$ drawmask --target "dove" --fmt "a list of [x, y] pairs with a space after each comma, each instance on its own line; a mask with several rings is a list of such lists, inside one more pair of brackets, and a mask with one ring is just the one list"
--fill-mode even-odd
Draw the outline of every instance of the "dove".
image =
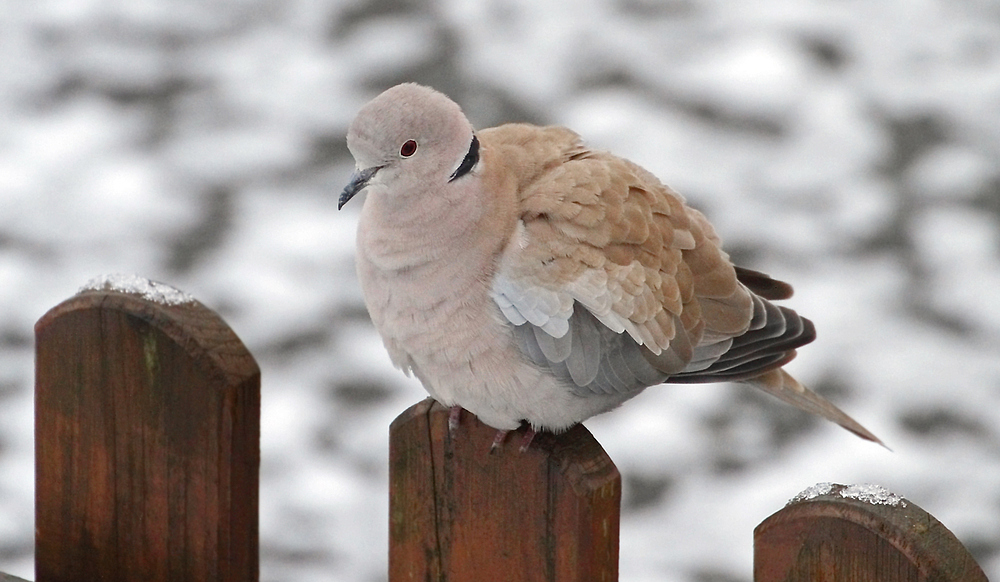
[[514, 123], [476, 131], [457, 104], [440, 91], [407, 82], [387, 90], [362, 107], [348, 129], [347, 143], [357, 167], [339, 198], [338, 209], [365, 190], [356, 237], [356, 267], [366, 306], [395, 367], [418, 378], [432, 398], [451, 409], [450, 426], [455, 427], [464, 408], [498, 431], [495, 445], [510, 431], [528, 423], [525, 447], [536, 431], [561, 432], [593, 416], [614, 409], [650, 386], [728, 381], [749, 384], [803, 410], [827, 418], [859, 436], [881, 444], [879, 439], [832, 403], [805, 387], [783, 369], [799, 348], [815, 339], [814, 324], [791, 309], [774, 303], [792, 296], [791, 286], [762, 273], [733, 265], [708, 219], [644, 168], [613, 154], [589, 148], [578, 134], [564, 127]]

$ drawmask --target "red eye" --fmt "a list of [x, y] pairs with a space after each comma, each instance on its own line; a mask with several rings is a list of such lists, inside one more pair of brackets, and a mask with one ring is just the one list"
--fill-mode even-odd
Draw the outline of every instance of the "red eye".
[[400, 149], [400, 155], [405, 158], [411, 157], [416, 151], [418, 145], [416, 141], [411, 139], [403, 143]]

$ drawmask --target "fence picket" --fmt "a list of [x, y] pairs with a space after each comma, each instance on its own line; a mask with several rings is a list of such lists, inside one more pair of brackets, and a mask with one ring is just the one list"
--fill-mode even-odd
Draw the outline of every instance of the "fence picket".
[[424, 580], [459, 582], [489, 580], [583, 582], [616, 582], [618, 571], [620, 477], [611, 459], [582, 424], [561, 435], [539, 434], [526, 452], [519, 452], [519, 435], [509, 435], [508, 444], [494, 454], [489, 453], [495, 431], [465, 412], [453, 437], [448, 430], [448, 411], [429, 398], [403, 412], [390, 427], [390, 527], [389, 582]]
[[169, 305], [114, 291], [84, 291], [50, 310], [36, 325], [36, 582], [217, 580], [251, 582], [258, 579], [259, 370], [252, 356], [221, 318], [197, 302]]
[[822, 493], [795, 500], [762, 522], [754, 531], [754, 582], [987, 582], [986, 576], [967, 550], [943, 524], [912, 502], [892, 495], [852, 493], [852, 488], [828, 484]]

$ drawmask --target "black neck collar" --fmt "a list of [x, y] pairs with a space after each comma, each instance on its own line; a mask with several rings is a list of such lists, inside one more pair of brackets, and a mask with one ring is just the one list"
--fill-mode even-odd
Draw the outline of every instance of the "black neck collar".
[[479, 141], [474, 133], [468, 152], [457, 169], [455, 171], [449, 178], [449, 183], [469, 173], [479, 160]]

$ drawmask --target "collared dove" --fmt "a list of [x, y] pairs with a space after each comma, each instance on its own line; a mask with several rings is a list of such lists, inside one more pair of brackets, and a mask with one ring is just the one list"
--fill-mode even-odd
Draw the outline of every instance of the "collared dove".
[[390, 88], [363, 107], [351, 125], [346, 140], [358, 167], [339, 199], [340, 208], [363, 189], [367, 191], [357, 232], [357, 270], [369, 313], [395, 366], [416, 376], [434, 399], [451, 408], [454, 422], [462, 407], [499, 431], [497, 440], [526, 421], [533, 430], [562, 431], [594, 415], [611, 410], [648, 387], [662, 383], [745, 382], [795, 406], [828, 419], [867, 440], [882, 441], [827, 400], [802, 385], [780, 367], [816, 336], [812, 322], [771, 301], [791, 297], [791, 286], [761, 273], [733, 265], [706, 217], [642, 167], [611, 154], [589, 149], [573, 130], [511, 123], [476, 132], [455, 102], [433, 89], [409, 83]]

